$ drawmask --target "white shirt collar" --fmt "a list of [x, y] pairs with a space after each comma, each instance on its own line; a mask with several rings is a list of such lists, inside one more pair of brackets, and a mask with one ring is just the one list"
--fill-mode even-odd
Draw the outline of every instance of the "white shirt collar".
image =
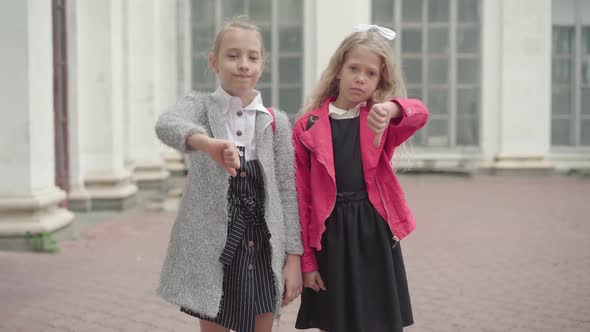
[[337, 107], [332, 103], [329, 104], [329, 116], [334, 119], [346, 119], [355, 118], [359, 116], [360, 112], [360, 108], [366, 106], [366, 102], [362, 102], [353, 108], [349, 110], [347, 110], [341, 109]]
[[269, 113], [265, 106], [263, 104], [260, 92], [256, 90], [252, 90], [256, 93], [256, 95], [250, 104], [242, 108], [242, 100], [238, 97], [232, 96], [228, 93], [220, 86], [212, 93], [212, 97], [217, 101], [221, 103], [223, 112], [226, 113], [231, 110], [232, 111], [243, 110], [254, 110]]

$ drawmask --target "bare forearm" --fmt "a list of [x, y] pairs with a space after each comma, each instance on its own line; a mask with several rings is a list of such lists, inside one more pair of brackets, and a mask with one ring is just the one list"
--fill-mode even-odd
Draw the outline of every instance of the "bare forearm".
[[212, 139], [206, 135], [198, 133], [189, 136], [186, 141], [186, 145], [191, 149], [195, 150], [199, 150], [206, 151], [210, 144]]
[[298, 267], [300, 264], [301, 256], [296, 254], [287, 254], [286, 261], [287, 264], [296, 264]]
[[384, 103], [385, 108], [388, 113], [390, 119], [392, 119], [400, 117], [402, 114], [398, 104], [390, 101], [391, 102], [388, 102]]

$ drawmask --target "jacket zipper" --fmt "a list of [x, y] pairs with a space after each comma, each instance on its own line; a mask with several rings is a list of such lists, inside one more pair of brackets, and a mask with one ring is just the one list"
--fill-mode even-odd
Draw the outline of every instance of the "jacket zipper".
[[[374, 179], [378, 189], [381, 201], [385, 210], [387, 218], [387, 224], [390, 229], [391, 229], [389, 222], [390, 217], [389, 216], [389, 212], [383, 198], [382, 192], [378, 181], [376, 175]], [[393, 233], [393, 230], [391, 230], [392, 234], [392, 239], [393, 241], [392, 248], [394, 248], [396, 247], [398, 242], [399, 242], [399, 238]]]

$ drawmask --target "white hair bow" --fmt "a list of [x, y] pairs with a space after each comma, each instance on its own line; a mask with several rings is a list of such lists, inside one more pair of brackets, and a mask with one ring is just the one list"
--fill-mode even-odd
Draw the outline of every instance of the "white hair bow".
[[381, 34], [384, 38], [390, 41], [394, 39], [396, 36], [396, 32], [390, 29], [376, 25], [363, 24], [359, 24], [353, 27], [353, 31], [358, 32], [372, 31], [376, 31]]

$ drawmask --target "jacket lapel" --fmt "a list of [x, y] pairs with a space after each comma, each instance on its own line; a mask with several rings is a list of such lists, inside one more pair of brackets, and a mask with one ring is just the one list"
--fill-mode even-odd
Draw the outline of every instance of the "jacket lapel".
[[228, 139], [225, 124], [224, 112], [222, 111], [222, 107], [219, 103], [215, 101], [209, 96], [208, 101], [207, 114], [209, 122], [214, 138], [221, 139]]
[[[300, 135], [301, 140], [310, 150], [310, 151], [318, 156], [318, 160], [322, 163], [335, 183], [335, 175], [333, 153], [333, 146], [331, 134], [331, 129], [328, 106], [336, 98], [329, 98], [319, 109], [312, 111], [312, 115], [319, 117], [311, 128]], [[360, 126], [359, 132], [360, 140], [360, 146], [365, 180], [368, 181], [374, 177], [384, 143], [385, 133], [378, 147], [373, 146], [373, 142], [375, 135], [368, 126], [368, 115], [370, 108], [366, 106], [361, 108], [359, 116]]]
[[272, 151], [272, 144], [273, 144], [271, 124], [272, 120], [272, 116], [265, 112], [257, 111], [255, 121], [255, 141], [257, 153], [257, 158], [261, 164], [264, 170], [268, 170], [268, 166], [274, 162], [270, 158], [275, 154], [271, 153], [264, 153], [267, 151]]
[[312, 127], [301, 134], [300, 138], [304, 145], [310, 149], [310, 151], [318, 157], [318, 161], [325, 166], [327, 172], [335, 183], [335, 175], [333, 153], [333, 147], [331, 133], [331, 128], [328, 109], [329, 103], [333, 101], [336, 98], [330, 98], [324, 102], [323, 106], [313, 111], [312, 110], [312, 115], [317, 116], [318, 118]]

